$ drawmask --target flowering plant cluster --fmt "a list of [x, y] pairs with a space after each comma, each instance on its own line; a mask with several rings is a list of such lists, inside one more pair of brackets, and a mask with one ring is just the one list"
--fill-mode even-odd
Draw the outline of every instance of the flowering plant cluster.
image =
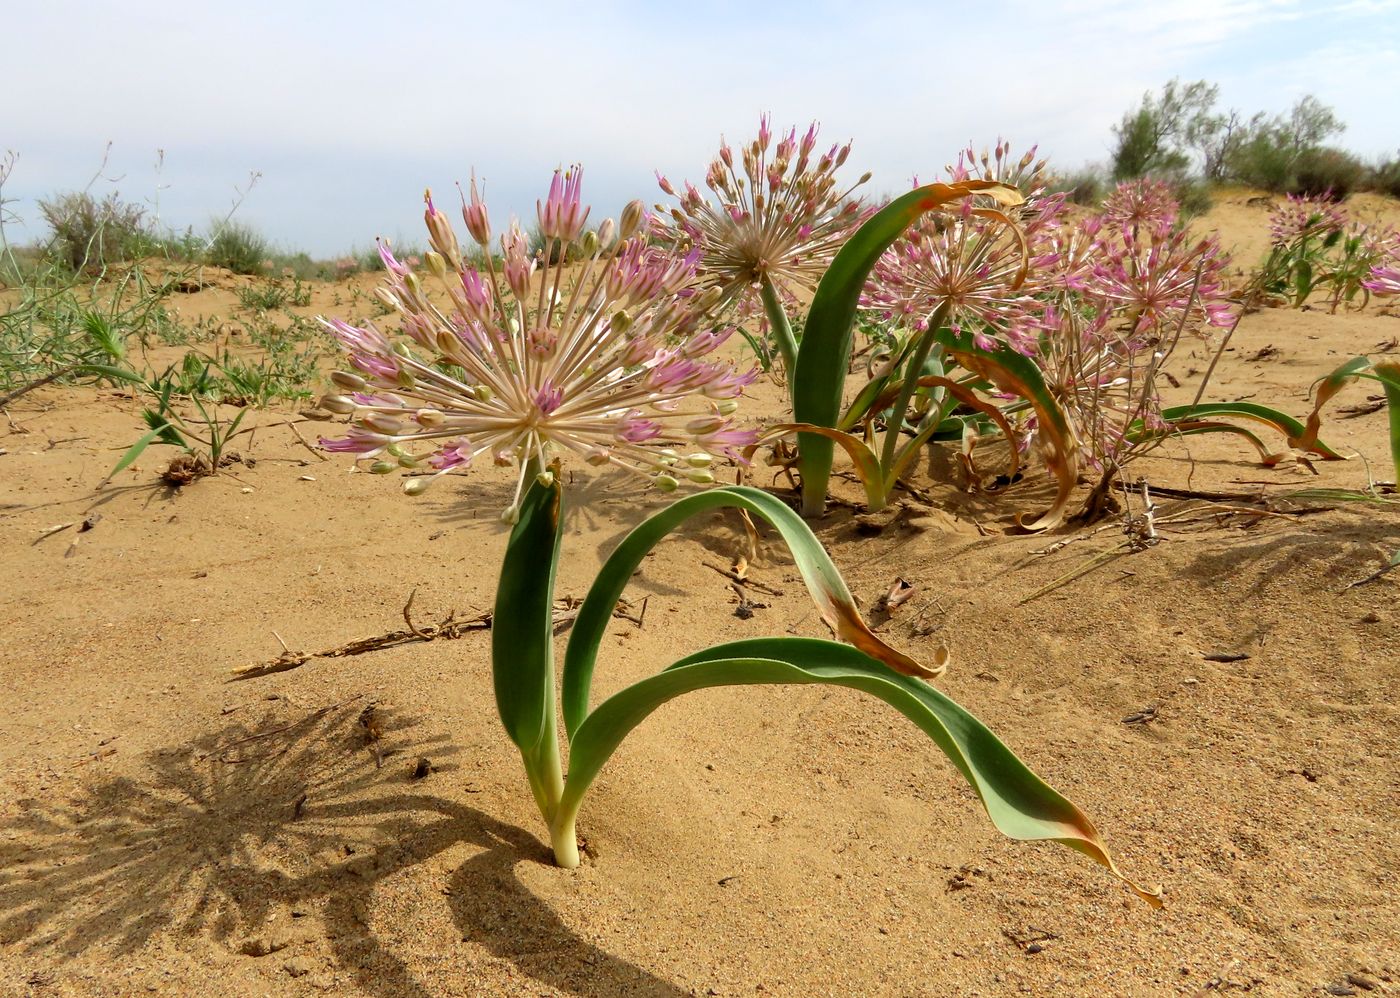
[[[372, 327], [327, 320], [355, 371], [338, 373], [327, 406], [351, 417], [347, 436], [322, 442], [326, 448], [375, 460], [375, 471], [423, 471], [407, 482], [409, 494], [481, 457], [520, 468], [492, 620], [492, 670], [499, 718], [517, 748], [559, 866], [576, 867], [580, 861], [575, 824], [586, 792], [619, 743], [650, 713], [685, 692], [722, 685], [818, 683], [850, 687], [886, 701], [926, 732], [970, 783], [993, 823], [1012, 838], [1059, 840], [1118, 872], [1090, 819], [1040, 779], [971, 714], [925, 682], [941, 674], [943, 659], [928, 666], [888, 645], [870, 629], [828, 554], [801, 517], [773, 495], [738, 485], [683, 497], [637, 526], [608, 557], [578, 611], [564, 658], [561, 711], [557, 709], [553, 652], [553, 581], [564, 534], [561, 458], [571, 455], [645, 476], [667, 491], [684, 479], [708, 485], [715, 454], [741, 458], [755, 435], [732, 427], [733, 402], [754, 375], [713, 357], [728, 332], [711, 328], [707, 318], [726, 292], [698, 267], [702, 246], [649, 245], [639, 202], [589, 233], [576, 170], [557, 173], [537, 212], [545, 245], [538, 265], [517, 225], [500, 237], [500, 269], [487, 255], [484, 273], [466, 263], [450, 224], [428, 196], [426, 217], [432, 248], [426, 263], [441, 285], [433, 298], [414, 270], [381, 247], [388, 279], [381, 298], [397, 312], [407, 343]], [[697, 652], [593, 705], [591, 677], [618, 598], [652, 546], [694, 515], [728, 506], [769, 522], [787, 545], [822, 619], [845, 643], [787, 636], [731, 642]], [[468, 231], [481, 248], [492, 240], [487, 210], [473, 182], [462, 211]], [[779, 144], [777, 159], [809, 157], [811, 143], [790, 137]], [[565, 774], [557, 717], [561, 712], [570, 749]], [[681, 442], [700, 449], [686, 456], [661, 444]], [[952, 199], [991, 181], [943, 191]], [[1156, 893], [1133, 888], [1152, 904], [1161, 904]], [[763, 135], [752, 151], [762, 161]]]
[[1372, 293], [1385, 293], [1384, 272], [1400, 268], [1400, 232], [1388, 224], [1356, 217], [1343, 205], [1327, 197], [1291, 196], [1271, 208], [1270, 223], [1271, 249], [1267, 261], [1248, 292], [1252, 298], [1274, 299], [1301, 308], [1315, 292], [1324, 291], [1333, 314], [1343, 305], [1364, 306]]

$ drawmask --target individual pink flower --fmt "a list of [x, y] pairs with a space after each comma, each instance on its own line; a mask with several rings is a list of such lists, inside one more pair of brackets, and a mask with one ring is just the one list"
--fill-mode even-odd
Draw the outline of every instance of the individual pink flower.
[[[515, 225], [500, 238], [500, 267], [486, 254], [484, 274], [463, 261], [450, 227], [428, 196], [427, 224], [433, 251], [425, 257], [442, 290], [431, 297], [414, 269], [381, 244], [388, 282], [376, 294], [398, 313], [407, 342], [393, 340], [374, 327], [323, 319], [358, 373], [338, 373], [332, 379], [343, 394], [324, 399], [328, 408], [352, 417], [348, 436], [322, 442], [326, 449], [383, 458], [370, 470], [427, 469], [429, 476], [411, 478], [404, 488], [415, 495], [440, 475], [464, 469], [484, 454], [496, 462], [520, 465], [514, 501], [504, 515], [512, 520], [530, 475], [545, 474], [552, 458], [570, 452], [595, 465], [612, 465], [640, 474], [667, 491], [684, 481], [713, 482], [712, 452], [733, 456], [757, 434], [731, 426], [736, 398], [755, 375], [710, 357], [728, 333], [712, 329], [705, 318], [720, 293], [694, 293], [696, 257], [645, 244], [640, 203], [627, 206], [621, 226], [607, 219], [595, 234], [582, 231], [590, 210], [581, 202], [578, 169], [556, 174], [547, 197], [538, 203], [540, 232], [575, 253], [542, 253], [539, 272], [525, 235]], [[474, 187], [465, 209], [474, 240], [489, 233], [488, 214]], [[549, 261], [579, 257], [582, 268], [565, 279], [564, 266]], [[706, 422], [699, 433], [686, 429], [698, 414], [686, 401], [698, 402]], [[672, 447], [702, 448], [681, 457]]]
[[1400, 268], [1392, 267], [1373, 267], [1370, 272], [1369, 277], [1361, 282], [1362, 286], [1378, 296], [1400, 295]]

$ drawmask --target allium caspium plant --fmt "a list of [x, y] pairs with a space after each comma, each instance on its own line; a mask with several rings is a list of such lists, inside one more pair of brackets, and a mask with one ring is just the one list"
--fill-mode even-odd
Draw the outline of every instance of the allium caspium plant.
[[1373, 290], [1373, 271], [1400, 265], [1400, 236], [1394, 228], [1376, 220], [1368, 221], [1352, 217], [1345, 206], [1323, 197], [1291, 196], [1271, 209], [1270, 225], [1271, 251], [1251, 286], [1250, 294], [1280, 298], [1295, 308], [1302, 307], [1313, 293], [1326, 288], [1332, 313], [1345, 304], [1363, 308]]
[[832, 145], [824, 152], [817, 148], [818, 126], [814, 121], [800, 139], [794, 126], [774, 144], [768, 116], [764, 115], [754, 140], [740, 147], [737, 166], [734, 150], [724, 141], [706, 173], [705, 184], [714, 200], [686, 181], [680, 194], [669, 180], [658, 173], [659, 188], [679, 203], [671, 208], [657, 205], [656, 236], [676, 246], [700, 251], [700, 284], [720, 290], [720, 306], [734, 306], [740, 321], [761, 310], [786, 374], [791, 377], [798, 347], [789, 316], [801, 296], [810, 295], [847, 238], [869, 213], [852, 194], [871, 177], [868, 172], [848, 187], [838, 182], [837, 173], [849, 156], [851, 144]]
[[[562, 713], [568, 741], [567, 772], [560, 750], [556, 714], [552, 624], [553, 584], [564, 526], [560, 460], [571, 457], [644, 475], [664, 489], [711, 481], [710, 463], [752, 439], [730, 425], [731, 405], [750, 375], [710, 359], [724, 333], [707, 328], [705, 302], [687, 288], [695, 257], [646, 245], [638, 204], [586, 235], [577, 171], [558, 176], [538, 210], [540, 231], [561, 253], [544, 252], [544, 260], [583, 257], [577, 270], [533, 272], [516, 226], [501, 237], [502, 267], [481, 272], [464, 262], [451, 227], [429, 198], [426, 218], [434, 252], [426, 259], [439, 287], [432, 292], [414, 271], [384, 251], [389, 280], [383, 297], [398, 311], [407, 343], [374, 329], [329, 321], [357, 373], [338, 375], [328, 406], [352, 417], [349, 435], [325, 446], [378, 460], [376, 470], [430, 469], [433, 476], [465, 468], [480, 455], [521, 469], [492, 621], [492, 667], [498, 714], [516, 746], [560, 866], [579, 865], [576, 819], [588, 787], [625, 736], [660, 705], [688, 691], [725, 685], [821, 683], [846, 686], [883, 699], [929, 735], [974, 789], [996, 827], [1014, 838], [1059, 840], [1117, 871], [1090, 819], [1033, 773], [980, 722], [925, 681], [941, 673], [891, 648], [870, 630], [830, 558], [805, 523], [782, 502], [760, 490], [743, 487], [714, 488], [681, 498], [634, 529], [608, 557], [580, 608], [568, 642], [562, 674]], [[824, 621], [847, 644], [807, 638], [762, 638], [722, 644], [694, 654], [592, 706], [591, 681], [602, 639], [622, 591], [649, 551], [667, 534], [696, 514], [728, 506], [768, 520], [786, 543]], [[463, 211], [468, 229], [483, 248], [492, 239], [486, 209], [474, 190]], [[687, 456], [663, 445], [684, 439], [706, 449]], [[417, 494], [429, 478], [414, 477], [406, 491]], [[678, 415], [698, 403], [701, 416]], [[1157, 895], [1133, 888], [1154, 905]]]

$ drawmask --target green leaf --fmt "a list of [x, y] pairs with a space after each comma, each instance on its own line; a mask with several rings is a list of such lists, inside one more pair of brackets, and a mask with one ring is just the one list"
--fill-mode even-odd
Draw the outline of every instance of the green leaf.
[[905, 715], [932, 739], [974, 789], [995, 826], [1008, 837], [1023, 840], [1053, 840], [1076, 849], [1105, 866], [1154, 907], [1161, 904], [1159, 892], [1141, 889], [1122, 876], [1089, 817], [1037, 776], [984, 725], [962, 707], [921, 680], [899, 674], [856, 649], [830, 641], [804, 638], [766, 638], [719, 645], [682, 659], [664, 671], [622, 690], [599, 706], [579, 725], [571, 744], [570, 770], [559, 813], [575, 815], [589, 786], [626, 735], [663, 703], [690, 691], [720, 686], [762, 684], [828, 684], [848, 687], [878, 697]]
[[[925, 185], [892, 201], [864, 223], [841, 248], [819, 284], [808, 313], [794, 368], [789, 374], [792, 390], [794, 421], [836, 428], [841, 414], [841, 402], [851, 350], [853, 325], [862, 289], [878, 258], [921, 214], [980, 192], [1015, 204], [1021, 198], [1012, 187], [985, 181], [967, 181], [958, 183]], [[833, 441], [811, 434], [799, 435], [804, 516], [820, 515], [824, 504], [833, 458]]]
[[92, 364], [85, 364], [80, 366], [78, 370], [82, 373], [105, 378], [115, 381], [120, 381], [139, 385], [144, 384], [144, 379], [139, 375], [128, 369], [112, 365]]
[[[1311, 417], [1307, 427], [1300, 421], [1276, 409], [1250, 402], [1228, 402], [1224, 403], [1203, 403], [1173, 407], [1162, 410], [1160, 417], [1169, 424], [1178, 422], [1225, 416], [1247, 419], [1269, 425], [1284, 435], [1290, 446], [1315, 453], [1328, 459], [1340, 460], [1345, 458], [1316, 437], [1316, 428]], [[1136, 423], [1129, 432], [1140, 432], [1141, 423]]]
[[548, 487], [534, 480], [520, 503], [519, 518], [509, 537], [498, 586], [491, 631], [494, 691], [498, 710], [509, 737], [526, 755], [537, 750], [553, 717], [554, 684], [552, 610], [553, 592], [562, 528], [562, 490], [557, 477]]
[[152, 429], [128, 449], [116, 465], [109, 473], [105, 480], [109, 480], [132, 464], [148, 446], [152, 442], [162, 435], [164, 431], [172, 429], [168, 424], [163, 424]]
[[149, 409], [143, 409], [142, 418], [149, 428], [155, 431], [161, 442], [170, 445], [190, 449], [188, 443], [176, 427], [162, 413]]
[[1382, 384], [1387, 399], [1389, 422], [1389, 439], [1393, 468], [1394, 481], [1400, 485], [1400, 363], [1384, 362], [1373, 365], [1374, 378]]
[[1296, 264], [1295, 275], [1295, 304], [1301, 304], [1309, 295], [1313, 286], [1313, 272], [1311, 264], [1306, 260], [1301, 260]]
[[592, 677], [600, 644], [619, 598], [645, 555], [667, 534], [694, 515], [717, 508], [734, 507], [758, 515], [774, 526], [786, 543], [824, 621], [842, 638], [896, 670], [932, 678], [943, 672], [947, 654], [942, 652], [934, 667], [925, 666], [887, 645], [868, 628], [835, 565], [805, 522], [780, 500], [758, 489], [732, 485], [681, 498], [642, 523], [624, 538], [601, 568], [576, 617], [565, 654], [562, 683], [563, 715], [571, 738], [587, 716]]

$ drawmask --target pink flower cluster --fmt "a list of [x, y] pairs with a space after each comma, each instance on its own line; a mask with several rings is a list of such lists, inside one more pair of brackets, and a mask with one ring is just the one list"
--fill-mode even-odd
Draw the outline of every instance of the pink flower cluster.
[[657, 175], [660, 190], [677, 201], [675, 207], [658, 206], [654, 235], [674, 246], [699, 249], [702, 284], [720, 289], [722, 306], [735, 302], [745, 314], [755, 308], [758, 289], [767, 281], [782, 298], [791, 300], [799, 290], [812, 291], [841, 245], [870, 213], [851, 193], [870, 178], [868, 172], [849, 188], [839, 186], [835, 175], [850, 155], [850, 144], [831, 146], [825, 153], [817, 150], [818, 125], [814, 122], [800, 138], [795, 127], [775, 143], [767, 115], [761, 117], [757, 138], [741, 148], [738, 154], [724, 141], [706, 173], [705, 184], [716, 200], [711, 201], [688, 181], [680, 193], [665, 176]]
[[[718, 294], [695, 291], [697, 252], [681, 253], [647, 244], [642, 203], [629, 203], [618, 222], [607, 218], [595, 232], [584, 230], [589, 212], [580, 199], [580, 170], [557, 171], [547, 197], [537, 204], [539, 228], [546, 242], [538, 262], [517, 224], [499, 239], [500, 264], [487, 252], [483, 272], [465, 261], [452, 226], [428, 195], [425, 217], [432, 247], [425, 259], [439, 286], [432, 296], [414, 268], [380, 244], [388, 282], [376, 292], [398, 315], [408, 342], [393, 341], [373, 325], [358, 327], [336, 319], [321, 320], [343, 347], [353, 370], [332, 376], [341, 393], [324, 399], [325, 407], [352, 417], [348, 435], [321, 443], [327, 449], [377, 459], [371, 471], [424, 470], [427, 477], [411, 477], [404, 489], [416, 494], [438, 475], [469, 467], [479, 457], [521, 467], [514, 500], [504, 516], [513, 520], [526, 481], [558, 455], [571, 452], [592, 464], [624, 467], [671, 491], [682, 481], [709, 483], [716, 454], [736, 458], [756, 434], [731, 425], [737, 398], [756, 375], [710, 357], [733, 330], [713, 328], [707, 320]], [[471, 237], [484, 249], [492, 242], [489, 215], [473, 178], [462, 212]], [[574, 254], [583, 258], [575, 268], [562, 263]], [[689, 399], [701, 402], [699, 410], [682, 408]], [[673, 447], [698, 448], [684, 456]]]
[[1341, 232], [1347, 224], [1347, 212], [1342, 205], [1328, 198], [1288, 195], [1284, 202], [1272, 206], [1270, 212], [1270, 234], [1271, 244], [1276, 247], [1285, 247], [1305, 239], [1327, 236]]

